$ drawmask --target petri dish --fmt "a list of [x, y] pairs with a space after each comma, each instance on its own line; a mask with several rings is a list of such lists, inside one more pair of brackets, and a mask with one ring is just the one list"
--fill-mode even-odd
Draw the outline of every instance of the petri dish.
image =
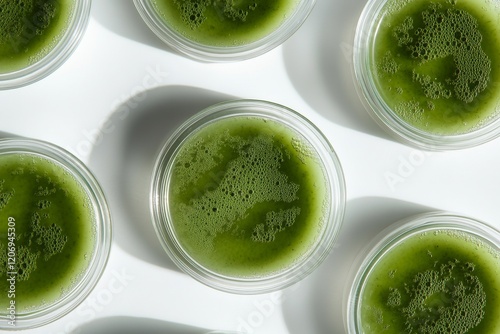
[[265, 53], [280, 45], [294, 33], [304, 22], [314, 7], [315, 0], [280, 0], [276, 1], [258, 0], [246, 0], [237, 2], [223, 1], [218, 2], [189, 0], [184, 2], [175, 0], [134, 0], [137, 10], [150, 29], [164, 42], [175, 50], [193, 59], [206, 62], [216, 62], [239, 61], [255, 57]]
[[96, 179], [85, 165], [68, 152], [50, 143], [31, 139], [9, 138], [0, 140], [0, 308], [0, 330], [17, 330], [34, 328], [47, 324], [64, 316], [80, 304], [96, 285], [106, 265], [111, 244], [111, 222], [105, 197]]
[[177, 266], [197, 280], [215, 289], [238, 294], [256, 294], [277, 290], [298, 282], [312, 272], [325, 258], [332, 248], [342, 224], [345, 204], [345, 184], [340, 163], [327, 139], [313, 124], [292, 109], [268, 101], [252, 100], [233, 100], [208, 107], [189, 119], [168, 139], [158, 155], [153, 174], [151, 193], [151, 209], [153, 223], [162, 246]]
[[498, 289], [500, 282], [500, 232], [483, 222], [466, 216], [448, 212], [432, 212], [406, 218], [383, 230], [361, 254], [353, 268], [353, 278], [346, 292], [344, 315], [346, 330], [350, 333], [400, 333], [404, 332], [491, 333], [500, 331], [500, 321], [497, 316], [500, 309], [500, 293]]
[[45, 0], [41, 1], [25, 0], [21, 5], [13, 1], [4, 1], [0, 6], [0, 57], [0, 89], [12, 89], [31, 84], [51, 74], [69, 58], [80, 42], [85, 32], [90, 16], [91, 0], [69, 0], [53, 1]]
[[497, 138], [500, 133], [500, 91], [497, 86], [500, 81], [500, 39], [497, 32], [500, 27], [500, 8], [495, 2], [484, 0], [447, 1], [409, 0], [369, 0], [359, 19], [355, 35], [353, 54], [354, 75], [358, 92], [368, 112], [381, 127], [401, 142], [420, 148], [437, 151], [461, 149], [473, 147]]

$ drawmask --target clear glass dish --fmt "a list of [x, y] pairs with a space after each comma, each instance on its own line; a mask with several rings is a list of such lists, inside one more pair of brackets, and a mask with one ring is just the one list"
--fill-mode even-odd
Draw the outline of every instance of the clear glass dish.
[[[0, 208], [0, 216], [3, 223], [1, 236], [0, 247], [8, 247], [7, 258], [3, 259], [8, 265], [0, 271], [0, 277], [11, 279], [0, 297], [0, 303], [8, 305], [0, 310], [1, 319], [0, 330], [17, 330], [35, 328], [52, 322], [64, 316], [78, 306], [94, 288], [105, 269], [111, 245], [111, 220], [105, 197], [96, 179], [86, 166], [70, 153], [52, 144], [38, 140], [17, 138], [0, 139], [0, 176]], [[52, 283], [46, 285], [49, 276]], [[44, 268], [51, 268], [48, 274]], [[66, 219], [71, 219], [71, 224], [67, 223]]]
[[[137, 10], [150, 29], [164, 42], [174, 49], [196, 60], [210, 62], [240, 61], [261, 55], [280, 45], [294, 33], [305, 21], [315, 4], [315, 0], [281, 1], [280, 6], [284, 7], [290, 4], [291, 8], [280, 15], [278, 22], [273, 24], [266, 32], [245, 41], [233, 37], [231, 33], [225, 34], [223, 40], [224, 45], [220, 45], [210, 42], [198, 41], [188, 34], [198, 30], [179, 26], [175, 27], [169, 23], [170, 20], [165, 17], [174, 10], [159, 9], [165, 2], [154, 0], [134, 0]], [[213, 5], [219, 16], [224, 17], [227, 13], [223, 10]], [[251, 15], [252, 9], [246, 9]], [[201, 11], [195, 14], [203, 16]], [[199, 29], [206, 29], [202, 24]], [[198, 10], [203, 5], [199, 4]], [[187, 2], [184, 6], [189, 7]], [[185, 32], [179, 30], [184, 28]]]
[[[448, 333], [468, 332], [473, 329], [482, 333], [498, 332], [500, 325], [497, 315], [500, 305], [500, 295], [496, 287], [500, 280], [500, 233], [485, 223], [465, 216], [447, 212], [432, 212], [409, 217], [390, 226], [380, 233], [359, 255], [352, 268], [351, 278], [346, 289], [344, 308], [345, 329], [349, 333], [369, 334], [384, 331], [391, 333], [409, 330], [419, 332], [424, 327], [432, 333], [446, 326]], [[403, 330], [398, 326], [405, 326]]]
[[[40, 80], [54, 72], [58, 68], [69, 58], [80, 42], [86, 30], [90, 16], [91, 4], [91, 0], [66, 0], [60, 3], [66, 4], [67, 17], [59, 33], [42, 44], [35, 47], [37, 51], [29, 60], [6, 71], [0, 72], [0, 89], [12, 89], [28, 85]], [[11, 43], [16, 43], [22, 48], [25, 40], [30, 39], [36, 33], [35, 29], [42, 24], [38, 22], [42, 14], [34, 12], [32, 20], [25, 22], [27, 29], [19, 38], [17, 42], [11, 40]]]
[[[369, 0], [359, 19], [355, 35], [353, 50], [353, 69], [358, 93], [368, 112], [381, 127], [401, 142], [424, 149], [437, 151], [462, 149], [480, 145], [500, 136], [500, 92], [497, 88], [500, 78], [500, 66], [495, 58], [500, 50], [500, 43], [496, 37], [500, 22], [499, 10], [496, 4], [487, 0], [467, 0], [458, 2], [442, 0], [431, 2], [423, 0]], [[457, 36], [462, 36], [467, 42], [458, 41]], [[452, 21], [458, 22], [454, 27]]]
[[[162, 246], [178, 267], [202, 283], [220, 290], [234, 293], [251, 294], [263, 293], [280, 289], [295, 283], [310, 274], [327, 256], [332, 248], [342, 224], [345, 204], [345, 189], [343, 173], [338, 159], [326, 138], [313, 124], [293, 110], [271, 102], [252, 100], [237, 100], [217, 104], [198, 113], [183, 124], [169, 139], [159, 153], [153, 174], [151, 197], [151, 207], [153, 223]], [[311, 203], [302, 207], [306, 213], [309, 208], [308, 221], [294, 224], [296, 217], [292, 214], [300, 194], [289, 178], [281, 176], [273, 170], [264, 177], [236, 177], [237, 171], [252, 165], [259, 166], [280, 161], [282, 170], [285, 160], [260, 157], [250, 163], [245, 161], [259, 152], [265, 156], [278, 151], [264, 143], [269, 133], [284, 139], [283, 145], [293, 145], [290, 151], [306, 161], [316, 183], [317, 194], [311, 194]], [[293, 227], [312, 226], [299, 236], [302, 242], [291, 242], [290, 253], [278, 243], [276, 253], [284, 254], [279, 261], [265, 255], [270, 261], [257, 265], [252, 260], [243, 266], [244, 256], [219, 265], [219, 260], [230, 254], [253, 254], [256, 249], [263, 249], [261, 236], [272, 230], [273, 234], [268, 241], [282, 242], [279, 233]], [[272, 211], [290, 213], [293, 217], [288, 227], [278, 228], [267, 220], [270, 209], [265, 213], [260, 213], [262, 220], [247, 217], [261, 206], [272, 202], [269, 198], [278, 203], [293, 203], [293, 208]], [[212, 148], [221, 143], [219, 148], [196, 153], [201, 158], [205, 153], [210, 155], [206, 163], [184, 162], [185, 152], [190, 152], [192, 143], [221, 137], [208, 144]], [[221, 196], [216, 207], [207, 208], [189, 204], [198, 201], [211, 201], [210, 196]], [[178, 180], [197, 180], [199, 174], [205, 184], [180, 188]], [[250, 127], [264, 131], [264, 137], [244, 137]], [[197, 169], [190, 177], [176, 178], [182, 167]], [[196, 192], [189, 202], [176, 200], [178, 193]], [[226, 155], [237, 154], [228, 163], [217, 166], [218, 159], [224, 159]], [[214, 242], [215, 238], [229, 238], [231, 247]], [[294, 163], [292, 170], [301, 170], [305, 162]], [[245, 148], [241, 152], [233, 147], [239, 140]], [[234, 179], [233, 191], [223, 189], [228, 181], [231, 185]], [[193, 214], [201, 219], [186, 219], [185, 215]], [[258, 151], [255, 147], [261, 144], [269, 148]], [[199, 234], [199, 241], [193, 243], [190, 239]], [[213, 214], [215, 218], [203, 218], [207, 209], [208, 215]], [[235, 251], [241, 244], [248, 248]], [[212, 262], [205, 257], [214, 256], [216, 260]], [[250, 191], [245, 187], [246, 181], [251, 185]], [[309, 189], [309, 183], [304, 183], [304, 189]], [[204, 244], [195, 250], [193, 245]], [[183, 231], [185, 226], [193, 232]], [[288, 142], [291, 133], [293, 143]], [[213, 134], [204, 137], [211, 130]]]

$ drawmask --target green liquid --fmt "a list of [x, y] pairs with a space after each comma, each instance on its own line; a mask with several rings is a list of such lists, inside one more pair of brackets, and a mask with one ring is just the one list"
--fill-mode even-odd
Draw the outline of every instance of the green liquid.
[[[17, 315], [53, 304], [65, 293], [69, 292], [86, 270], [95, 248], [95, 220], [88, 195], [77, 180], [62, 166], [45, 158], [29, 154], [5, 154], [0, 156], [0, 314], [4, 314], [10, 302], [15, 301]], [[10, 295], [12, 288], [9, 280], [15, 276], [14, 296]], [[9, 229], [9, 221], [15, 221], [14, 230]], [[16, 260], [14, 266], [9, 266], [12, 259]], [[14, 252], [9, 252], [14, 245]]]
[[396, 333], [427, 333], [431, 334], [448, 333], [458, 334], [473, 333], [500, 333], [500, 254], [497, 248], [493, 248], [474, 236], [453, 230], [443, 230], [438, 232], [430, 232], [412, 236], [398, 244], [383, 256], [368, 275], [360, 299], [361, 324], [362, 332], [367, 334]]
[[324, 171], [317, 155], [301, 135], [275, 121], [252, 117], [235, 117], [218, 121], [205, 126], [184, 142], [174, 162], [169, 193], [169, 206], [175, 232], [182, 246], [198, 263], [218, 273], [240, 277], [257, 277], [281, 271], [303, 258], [318, 240], [323, 228], [329, 197]]
[[240, 0], [236, 1], [230, 0], [151, 0], [156, 10], [167, 25], [186, 38], [201, 44], [219, 47], [232, 47], [244, 45], [254, 42], [268, 35], [277, 29], [296, 9], [299, 0]]
[[494, 4], [479, 0], [389, 0], [384, 9], [380, 25], [375, 37], [373, 65], [377, 88], [388, 106], [404, 121], [419, 129], [436, 134], [460, 134], [467, 133], [486, 124], [498, 115], [497, 109], [500, 102], [500, 36], [498, 32], [500, 28], [499, 10]]
[[0, 74], [11, 72], [25, 68], [37, 62], [47, 55], [57, 44], [65, 33], [72, 18], [75, 5], [74, 0], [23, 0], [19, 1], [9, 0], [0, 0]]

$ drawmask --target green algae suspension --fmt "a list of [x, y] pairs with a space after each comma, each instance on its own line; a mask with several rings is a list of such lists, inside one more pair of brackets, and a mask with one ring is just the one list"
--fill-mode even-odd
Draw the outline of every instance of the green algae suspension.
[[47, 158], [29, 153], [0, 154], [0, 307], [5, 310], [14, 303], [18, 315], [37, 311], [55, 303], [72, 290], [74, 286], [88, 269], [92, 256], [95, 251], [95, 218], [88, 195], [79, 182], [61, 166]]
[[74, 0], [0, 0], [0, 74], [16, 71], [25, 68], [34, 64], [51, 52], [59, 42], [66, 32], [75, 13], [76, 5]]
[[293, 110], [281, 105], [261, 100], [231, 100], [212, 105], [191, 117], [165, 143], [154, 166], [151, 193], [151, 204], [153, 223], [160, 241], [166, 252], [179, 268], [202, 283], [225, 292], [251, 294], [272, 292], [296, 283], [314, 271], [330, 253], [342, 225], [345, 207], [345, 186], [341, 164], [325, 136], [308, 120]]
[[401, 119], [415, 128], [430, 133], [440, 135], [457, 135], [469, 133], [487, 124], [497, 117], [500, 99], [500, 34], [500, 10], [496, 1], [456, 0], [389, 0], [384, 5], [373, 43], [373, 56], [370, 66], [372, 70], [375, 84], [381, 97], [391, 110]]
[[210, 269], [221, 274], [239, 277], [257, 277], [282, 271], [301, 259], [318, 240], [324, 220], [326, 200], [328, 196], [324, 172], [315, 151], [297, 134], [278, 122], [255, 117], [232, 117], [205, 126], [183, 144], [173, 165], [169, 198], [173, 224], [181, 245], [190, 253], [193, 259]]
[[375, 238], [363, 255], [350, 291], [347, 316], [348, 333], [371, 334], [487, 334], [500, 333], [500, 248], [500, 232], [478, 220], [446, 212], [431, 212], [410, 217], [388, 227]]
[[294, 12], [298, 6], [301, 0], [241, 0], [237, 1], [227, 0], [212, 1], [208, 0], [151, 0], [154, 7], [166, 24], [183, 36], [191, 40], [201, 44], [222, 47], [232, 47], [244, 45], [254, 42], [270, 34], [283, 24]]
[[472, 333], [498, 333], [500, 329], [498, 314], [500, 310], [500, 260], [498, 251], [494, 251], [480, 240], [463, 232], [451, 230], [432, 231], [413, 236], [394, 247], [376, 265], [366, 280], [364, 290], [361, 296], [361, 322], [365, 334], [395, 333], [461, 334]]

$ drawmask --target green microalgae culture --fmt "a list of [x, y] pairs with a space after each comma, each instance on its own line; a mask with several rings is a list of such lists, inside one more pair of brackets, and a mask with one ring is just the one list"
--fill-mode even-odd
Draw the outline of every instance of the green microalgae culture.
[[19, 70], [35, 63], [48, 54], [62, 37], [65, 32], [74, 13], [75, 0], [0, 0], [0, 74]]
[[418, 129], [437, 134], [450, 135], [468, 133], [486, 124], [497, 116], [500, 93], [498, 86], [500, 79], [500, 39], [497, 33], [500, 26], [500, 21], [497, 8], [486, 8], [482, 1], [412, 0], [389, 0], [385, 6], [385, 13], [375, 37], [373, 63], [376, 85], [386, 104], [403, 120]]
[[300, 134], [277, 122], [256, 117], [232, 117], [204, 126], [183, 143], [173, 163], [169, 200], [172, 221], [179, 242], [194, 259], [204, 266], [219, 273], [244, 277], [253, 277], [281, 271], [304, 257], [319, 238], [325, 218], [325, 204], [329, 197], [324, 169], [316, 152]]
[[300, 0], [241, 0], [237, 1], [227, 0], [151, 0], [153, 5], [164, 21], [166, 25], [187, 38], [201, 44], [220, 47], [231, 47], [245, 45], [256, 41], [270, 34], [282, 24], [286, 18], [292, 15]]
[[412, 235], [397, 244], [381, 257], [366, 278], [360, 298], [360, 321], [362, 332], [368, 334], [391, 333], [425, 333], [434, 334], [451, 333], [455, 334], [478, 333], [496, 333], [500, 331], [500, 322], [498, 316], [500, 309], [500, 262], [499, 253], [492, 246], [472, 235], [452, 230], [445, 230], [438, 233], [427, 233], [423, 235]]
[[[87, 256], [94, 253], [95, 243], [95, 217], [89, 205], [90, 198], [80, 183], [62, 165], [43, 157], [26, 153], [11, 153], [0, 155], [0, 305], [3, 311], [14, 300], [16, 305], [16, 312], [20, 314], [36, 310], [56, 302], [61, 296], [70, 291], [81, 275], [86, 271], [89, 264]], [[14, 285], [16, 293], [10, 293]], [[13, 285], [9, 281], [14, 277]]]

